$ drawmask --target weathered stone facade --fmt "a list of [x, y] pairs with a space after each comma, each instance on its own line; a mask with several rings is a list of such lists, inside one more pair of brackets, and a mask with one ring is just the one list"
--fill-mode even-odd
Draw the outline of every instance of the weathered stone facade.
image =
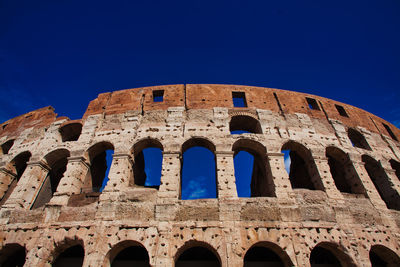
[[[50, 266], [65, 249], [80, 244], [84, 249], [83, 267], [108, 266], [118, 252], [129, 245], [142, 246], [147, 250], [150, 266], [172, 266], [185, 249], [195, 246], [205, 247], [214, 253], [222, 266], [242, 266], [247, 251], [254, 246], [266, 247], [278, 255], [285, 266], [310, 266], [310, 255], [314, 248], [320, 247], [330, 251], [345, 266], [371, 266], [370, 250], [392, 266], [399, 266], [400, 244], [400, 181], [399, 177], [400, 145], [400, 130], [378, 117], [355, 107], [317, 96], [276, 89], [227, 85], [170, 85], [125, 90], [101, 94], [92, 102], [81, 120], [71, 121], [65, 117], [58, 117], [49, 106], [12, 119], [0, 125], [0, 143], [2, 147], [0, 166], [0, 244], [2, 248], [0, 263], [12, 255], [15, 247], [23, 247], [26, 252], [25, 266]], [[193, 145], [204, 145], [215, 154], [218, 198], [214, 199], [181, 200], [181, 159], [184, 149]], [[237, 194], [233, 158], [238, 149], [248, 149], [254, 152], [264, 169], [258, 181], [258, 197], [239, 198]], [[159, 189], [137, 185], [137, 178], [134, 174], [135, 155], [147, 146], [158, 146], [163, 152], [161, 183]], [[96, 156], [106, 149], [114, 149], [114, 154], [107, 185], [101, 193], [84, 190], [96, 184], [93, 167]], [[285, 170], [282, 148], [287, 148], [303, 159], [304, 170], [310, 177], [309, 186], [302, 186], [302, 178], [294, 182]], [[243, 93], [247, 107], [233, 107], [232, 92]], [[153, 102], [154, 91], [163, 91], [163, 101]], [[244, 129], [254, 133], [230, 134], [230, 128]], [[55, 186], [50, 176], [60, 179]], [[340, 181], [333, 177], [345, 177]]]

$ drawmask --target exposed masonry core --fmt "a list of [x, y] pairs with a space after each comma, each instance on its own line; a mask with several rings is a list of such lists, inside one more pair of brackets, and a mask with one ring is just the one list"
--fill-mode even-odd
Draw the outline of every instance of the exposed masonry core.
[[[90, 103], [82, 119], [73, 121], [56, 115], [51, 107], [42, 108], [9, 120], [0, 125], [0, 266], [73, 266], [97, 267], [120, 266], [220, 266], [224, 267], [255, 266], [400, 266], [400, 156], [399, 129], [381, 118], [352, 106], [322, 97], [277, 89], [229, 85], [187, 84], [137, 88], [101, 94]], [[205, 149], [209, 161], [213, 198], [186, 200], [183, 196], [204, 188], [182, 189], [182, 182], [189, 179], [183, 172], [192, 150]], [[249, 197], [238, 197], [238, 176], [234, 159], [241, 153], [247, 153], [253, 158]], [[162, 152], [160, 186], [147, 186], [148, 170], [145, 154], [150, 148]], [[199, 163], [194, 165], [200, 173], [206, 167]]]

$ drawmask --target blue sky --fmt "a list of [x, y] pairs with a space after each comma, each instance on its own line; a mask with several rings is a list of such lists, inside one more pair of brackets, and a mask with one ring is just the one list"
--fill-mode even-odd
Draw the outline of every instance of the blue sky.
[[0, 122], [41, 107], [51, 105], [59, 115], [77, 119], [82, 116], [89, 102], [102, 92], [145, 86], [182, 83], [217, 83], [262, 86], [286, 89], [320, 95], [362, 108], [400, 126], [400, 0], [343, 1], [284, 1], [136, 1], [18, 0], [1, 0], [0, 5]]

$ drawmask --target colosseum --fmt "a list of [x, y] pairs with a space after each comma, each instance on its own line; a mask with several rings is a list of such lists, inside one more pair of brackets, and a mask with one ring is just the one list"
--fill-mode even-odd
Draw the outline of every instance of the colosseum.
[[[283, 90], [248, 86], [188, 84], [137, 88], [101, 94], [91, 102], [82, 118], [77, 121], [57, 116], [52, 107], [45, 107], [11, 119], [0, 125], [0, 246], [0, 266], [105, 266], [192, 266], [223, 267], [294, 266], [400, 266], [400, 130], [385, 120], [356, 107], [318, 96]], [[191, 199], [183, 189], [185, 182], [185, 168], [193, 173], [207, 169], [213, 174], [210, 183], [215, 191], [211, 197]], [[237, 159], [240, 152], [246, 152], [253, 160], [247, 185], [248, 195], [240, 194]], [[144, 152], [151, 149], [160, 153], [158, 183], [149, 184], [148, 158]], [[201, 152], [195, 160], [199, 163], [185, 167], [187, 152], [199, 147], [212, 155], [210, 164], [204, 166]], [[113, 152], [111, 164], [107, 164], [108, 151]], [[286, 164], [286, 158], [290, 159], [289, 170]]]

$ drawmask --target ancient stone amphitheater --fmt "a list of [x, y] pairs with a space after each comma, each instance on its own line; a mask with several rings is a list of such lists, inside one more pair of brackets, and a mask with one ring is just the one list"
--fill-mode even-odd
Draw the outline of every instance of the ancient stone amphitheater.
[[[205, 85], [189, 84], [138, 88], [101, 94], [90, 103], [82, 119], [74, 120], [57, 116], [52, 107], [45, 107], [11, 119], [0, 125], [0, 223], [0, 266], [208, 266], [400, 266], [400, 130], [385, 120], [358, 108], [322, 97], [277, 89], [228, 85]], [[212, 152], [215, 163], [215, 198], [185, 200], [182, 195], [182, 167], [185, 162], [184, 152], [199, 145]], [[246, 151], [254, 157], [250, 189], [252, 197], [237, 197], [234, 158], [241, 151]], [[162, 168], [160, 186], [147, 186], [143, 150], [152, 147], [162, 150]], [[105, 189], [99, 189], [106, 178], [106, 150], [114, 151]], [[289, 173], [285, 168], [283, 151], [289, 151], [291, 163]]]

